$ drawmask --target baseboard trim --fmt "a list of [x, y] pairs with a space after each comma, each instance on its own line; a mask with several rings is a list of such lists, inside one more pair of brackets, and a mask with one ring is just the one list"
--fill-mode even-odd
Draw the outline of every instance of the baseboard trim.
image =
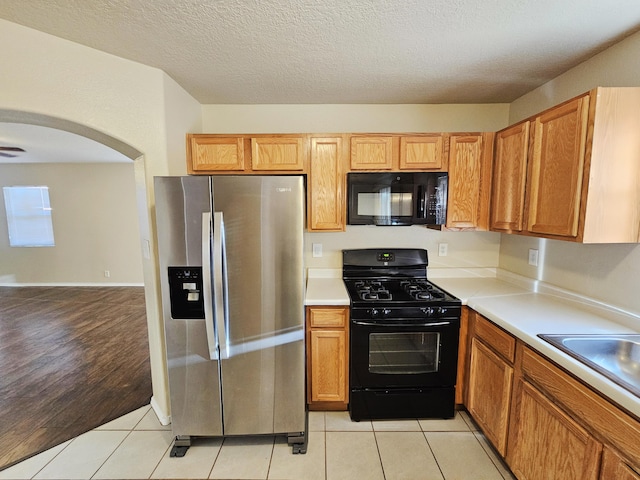
[[156, 415], [158, 419], [163, 426], [169, 425], [171, 422], [171, 416], [162, 411], [156, 400], [153, 395], [151, 398], [150, 404]]

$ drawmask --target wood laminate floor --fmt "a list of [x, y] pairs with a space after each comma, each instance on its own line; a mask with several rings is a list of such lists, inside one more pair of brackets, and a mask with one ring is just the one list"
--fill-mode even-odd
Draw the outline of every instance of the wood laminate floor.
[[0, 287], [0, 469], [68, 440], [149, 403], [151, 396], [151, 382], [146, 317], [143, 287]]

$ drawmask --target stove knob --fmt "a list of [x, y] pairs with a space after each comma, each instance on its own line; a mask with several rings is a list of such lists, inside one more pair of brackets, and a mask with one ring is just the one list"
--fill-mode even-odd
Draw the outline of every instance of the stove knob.
[[424, 314], [428, 316], [432, 316], [434, 312], [434, 309], [431, 307], [422, 307], [421, 310]]
[[378, 316], [379, 314], [379, 310], [374, 308], [369, 311], [371, 317], [374, 318]]
[[382, 312], [383, 316], [388, 316], [392, 311], [391, 309], [385, 308]]
[[439, 315], [443, 315], [447, 313], [447, 308], [445, 307], [439, 307], [437, 308], [437, 312]]

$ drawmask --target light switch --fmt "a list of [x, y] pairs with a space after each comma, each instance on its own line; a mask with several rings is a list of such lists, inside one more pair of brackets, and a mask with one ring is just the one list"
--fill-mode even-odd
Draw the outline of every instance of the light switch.
[[320, 243], [313, 243], [312, 246], [312, 256], [315, 257], [321, 257], [323, 256], [322, 249], [322, 244]]
[[528, 254], [528, 264], [532, 266], [538, 266], [538, 250], [536, 249], [529, 249]]

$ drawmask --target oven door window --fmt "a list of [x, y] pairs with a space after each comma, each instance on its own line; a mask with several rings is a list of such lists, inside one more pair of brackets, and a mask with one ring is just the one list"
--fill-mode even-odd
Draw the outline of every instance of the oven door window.
[[369, 372], [373, 374], [423, 374], [437, 372], [439, 367], [439, 358], [440, 332], [411, 332], [409, 333], [369, 333]]

